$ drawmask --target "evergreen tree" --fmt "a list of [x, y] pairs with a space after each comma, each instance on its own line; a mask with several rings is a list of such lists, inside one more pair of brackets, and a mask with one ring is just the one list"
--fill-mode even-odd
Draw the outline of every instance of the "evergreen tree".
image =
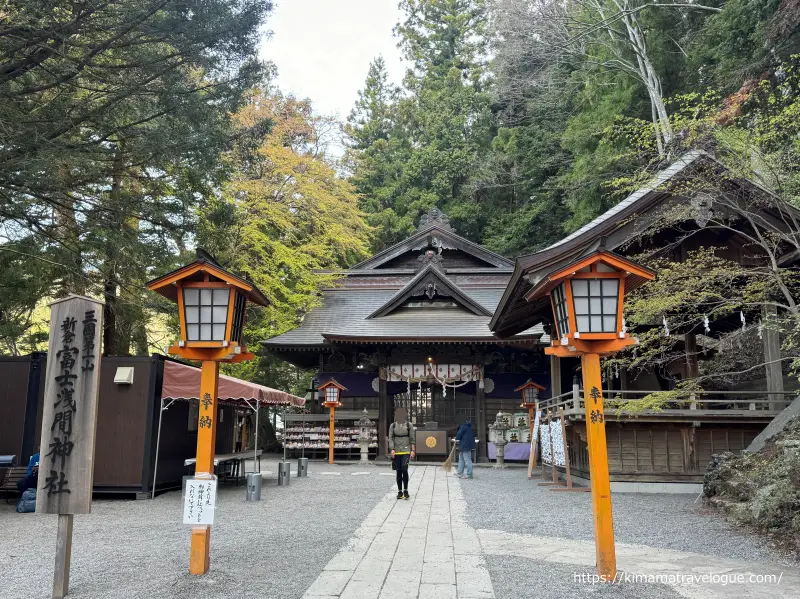
[[[404, 95], [395, 100], [392, 107], [388, 140], [370, 140], [354, 130], [350, 134], [355, 155], [354, 183], [362, 196], [364, 209], [374, 215], [370, 221], [380, 226], [379, 248], [402, 238], [412, 231], [420, 215], [435, 205], [448, 212], [457, 229], [467, 236], [480, 240], [490, 210], [475, 191], [471, 178], [482, 152], [489, 148], [493, 134], [493, 117], [489, 96], [486, 90], [486, 58], [483, 51], [486, 11], [483, 0], [404, 0], [401, 4], [407, 18], [394, 29], [406, 58], [412, 66], [403, 81]], [[360, 104], [355, 113], [370, 116], [363, 122], [351, 121], [351, 128], [366, 132], [380, 130], [386, 114], [368, 115]], [[381, 84], [368, 81], [361, 98], [374, 96]], [[367, 147], [359, 147], [359, 139], [370, 143]], [[383, 163], [379, 166], [375, 163], [378, 156]]]
[[135, 336], [137, 352], [147, 352], [144, 315], [147, 307], [142, 285], [151, 268], [160, 268], [171, 261], [193, 230], [193, 209], [220, 178], [219, 152], [228, 141], [228, 114], [237, 108], [244, 92], [268, 72], [255, 58], [259, 27], [272, 6], [268, 0], [210, 0], [200, 3], [141, 0], [111, 1], [28, 0], [5, 2], [0, 20], [5, 32], [0, 38], [0, 117], [5, 135], [0, 150], [0, 220], [15, 240], [32, 234], [66, 275], [51, 279], [46, 296], [72, 292], [99, 295], [105, 300], [104, 352], [127, 353]]
[[370, 65], [364, 89], [359, 91], [358, 100], [349, 117], [344, 129], [349, 145], [346, 157], [352, 174], [350, 181], [359, 192], [359, 205], [376, 231], [374, 242], [377, 248], [385, 247], [397, 240], [398, 218], [394, 210], [394, 199], [399, 179], [398, 162], [401, 156], [402, 136], [397, 123], [396, 106], [400, 93], [398, 88], [390, 85], [383, 57], [378, 57]]

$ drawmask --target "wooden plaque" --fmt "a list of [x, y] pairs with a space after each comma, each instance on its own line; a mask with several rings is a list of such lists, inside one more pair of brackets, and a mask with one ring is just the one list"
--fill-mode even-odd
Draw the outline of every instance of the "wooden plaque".
[[103, 303], [91, 298], [73, 295], [51, 304], [50, 332], [43, 409], [36, 513], [89, 514], [91, 507], [99, 377], [100, 372], [101, 338], [103, 327]]

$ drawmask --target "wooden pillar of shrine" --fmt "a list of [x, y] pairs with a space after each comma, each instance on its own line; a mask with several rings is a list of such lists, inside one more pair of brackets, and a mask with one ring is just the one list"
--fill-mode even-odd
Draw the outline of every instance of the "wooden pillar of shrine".
[[379, 372], [378, 376], [379, 384], [378, 447], [377, 459], [388, 459], [388, 432], [390, 415], [387, 388], [387, 380], [381, 376], [380, 371], [388, 372], [388, 367], [380, 360]]
[[[475, 424], [474, 431], [479, 441], [477, 445], [476, 456], [478, 462], [488, 462], [488, 450], [487, 446], [488, 438], [488, 432], [486, 416], [486, 405], [485, 390], [482, 384], [479, 383], [476, 387], [476, 393], [475, 400], [476, 404], [475, 409], [476, 420]], [[483, 355], [476, 355], [476, 364], [480, 367], [483, 375]]]
[[551, 397], [559, 396], [562, 392], [561, 383], [561, 363], [559, 357], [552, 355], [550, 357], [550, 367], [551, 389]]
[[777, 316], [777, 308], [773, 306], [766, 306], [762, 309], [763, 315], [762, 320], [765, 324], [762, 331], [762, 339], [764, 350], [764, 355], [766, 382], [767, 391], [771, 393], [769, 397], [770, 402], [769, 406], [770, 410], [779, 410], [785, 407], [784, 385], [782, 369], [780, 335], [778, 329]]

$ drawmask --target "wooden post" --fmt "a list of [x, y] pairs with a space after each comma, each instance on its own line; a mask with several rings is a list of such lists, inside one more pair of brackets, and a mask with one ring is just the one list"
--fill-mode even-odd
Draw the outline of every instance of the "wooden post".
[[[216, 432], [218, 384], [219, 376], [219, 362], [206, 360], [202, 362], [201, 372], [200, 401], [198, 412], [198, 425], [195, 476], [206, 475], [210, 478], [214, 473], [214, 463]], [[192, 528], [190, 558], [190, 573], [195, 575], [206, 574], [210, 567], [210, 526], [197, 526]]]
[[616, 574], [616, 564], [608, 458], [602, 390], [602, 383], [599, 354], [588, 353], [581, 356], [585, 396], [585, 407], [594, 525], [596, 552], [596, 566], [602, 581], [612, 582]]
[[785, 405], [783, 378], [781, 362], [781, 349], [777, 318], [777, 308], [773, 306], [765, 306], [762, 311], [764, 324], [762, 332], [762, 339], [764, 351], [767, 391], [771, 393], [769, 397], [769, 409], [775, 411], [781, 410]]
[[565, 470], [567, 482], [567, 487], [571, 489], [572, 487], [570, 464], [566, 434], [564, 409], [560, 407], [559, 412], [562, 435], [562, 440], [565, 459]]
[[528, 477], [530, 480], [533, 476], [533, 470], [535, 466], [537, 458], [537, 452], [538, 442], [534, 442], [534, 434], [538, 435], [538, 426], [533, 426], [538, 424], [535, 419], [539, 416], [538, 406], [537, 402], [535, 409], [535, 413], [532, 421], [531, 430], [531, 450], [529, 458], [528, 473]]
[[328, 458], [329, 464], [334, 464], [334, 459], [335, 429], [335, 407], [330, 407], [329, 414], [329, 453]]
[[378, 458], [388, 459], [388, 429], [389, 425], [387, 381], [380, 373], [381, 369], [388, 377], [389, 367], [385, 364], [379, 365], [379, 399], [378, 432]]
[[555, 485], [559, 484], [555, 463], [552, 436], [552, 413], [548, 412], [548, 426], [550, 429], [548, 437], [549, 437], [551, 464], [552, 484]]
[[[486, 411], [485, 390], [480, 384], [476, 384], [476, 434], [479, 440], [476, 453], [476, 461], [481, 462], [488, 462], [488, 457], [487, 426], [486, 419]], [[483, 375], [483, 357], [479, 357], [481, 367], [481, 375]]]
[[534, 419], [534, 409], [536, 409], [532, 406], [528, 408], [529, 416], [529, 441], [532, 441], [533, 437]]
[[560, 357], [552, 355], [550, 357], [550, 367], [551, 389], [551, 397], [555, 397], [562, 394], [561, 385], [561, 368]]
[[572, 392], [573, 400], [573, 410], [580, 410], [580, 387], [577, 378], [576, 376], [573, 380]]
[[73, 514], [89, 514], [91, 510], [100, 364], [103, 304], [93, 299], [74, 295], [52, 303], [44, 398], [42, 411], [41, 452], [36, 500], [36, 513], [58, 514], [57, 542], [52, 594], [53, 599], [62, 599], [68, 594], [73, 523]]
[[63, 599], [68, 595], [72, 537], [73, 525], [73, 514], [59, 514], [58, 519], [56, 553], [53, 586], [52, 595], [53, 599]]
[[[698, 352], [697, 350], [696, 335], [693, 333], [684, 334], [686, 369], [686, 378], [693, 380], [698, 378], [699, 374]], [[695, 394], [693, 392], [690, 396], [690, 409], [697, 409], [698, 407]]]

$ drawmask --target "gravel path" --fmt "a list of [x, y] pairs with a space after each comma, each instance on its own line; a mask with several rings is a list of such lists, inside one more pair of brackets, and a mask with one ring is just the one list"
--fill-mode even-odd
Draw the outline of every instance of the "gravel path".
[[497, 599], [565, 599], [588, 596], [597, 597], [612, 597], [616, 599], [681, 599], [681, 595], [669, 586], [657, 584], [593, 584], [581, 581], [580, 574], [595, 575], [594, 569], [583, 569], [574, 565], [567, 565], [550, 562], [545, 563], [519, 557], [505, 556], [487, 556], [486, 560], [488, 565]]
[[[129, 599], [172, 598], [176, 599], [247, 598], [293, 599], [300, 597], [393, 483], [392, 477], [378, 475], [387, 468], [311, 464], [309, 479], [292, 478], [289, 487], [277, 487], [277, 463], [264, 462], [261, 470], [273, 473], [264, 477], [261, 502], [245, 502], [245, 487], [222, 486], [219, 492], [216, 524], [212, 533], [211, 574], [198, 578], [188, 575], [190, 529], [181, 523], [181, 492], [170, 492], [151, 500], [96, 500], [90, 516], [75, 516], [70, 591], [70, 599], [96, 599], [114, 597]], [[0, 505], [0, 562], [3, 566], [0, 588], [1, 599], [22, 599], [50, 597], [57, 516], [14, 513], [13, 506]], [[351, 476], [370, 469], [370, 475]]]
[[[626, 494], [614, 493], [613, 498], [615, 537], [617, 541], [770, 564], [796, 567], [798, 562], [776, 550], [764, 539], [736, 529], [717, 513], [704, 508], [694, 495], [666, 494]], [[587, 540], [593, 540], [591, 493], [568, 493], [551, 491], [536, 484], [537, 479], [528, 480], [526, 471], [486, 469], [475, 469], [475, 479], [461, 481], [468, 508], [467, 514], [468, 522], [475, 529], [500, 530], [513, 533]]]

